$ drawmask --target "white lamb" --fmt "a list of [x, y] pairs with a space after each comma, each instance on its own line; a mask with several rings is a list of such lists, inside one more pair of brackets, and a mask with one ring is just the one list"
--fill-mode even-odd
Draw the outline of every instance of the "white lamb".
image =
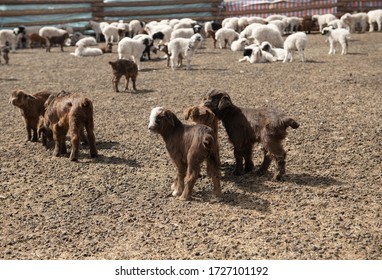
[[39, 31], [39, 35], [42, 37], [46, 38], [57, 37], [64, 35], [68, 31], [61, 29], [55, 27], [47, 26], [46, 27], [42, 27]]
[[82, 45], [79, 45], [75, 50], [75, 52], [74, 53], [70, 53], [70, 55], [79, 56], [77, 57], [86, 56], [98, 56], [103, 54], [101, 49], [97, 48], [89, 48]]
[[231, 46], [232, 42], [238, 39], [239, 38], [239, 34], [234, 30], [233, 29], [229, 29], [222, 27], [224, 28], [219, 29], [215, 34], [215, 38], [218, 42], [221, 49], [223, 48], [223, 43], [225, 48], [228, 46], [226, 45]]
[[376, 23], [378, 27], [377, 31], [382, 31], [382, 9], [377, 9], [379, 10], [373, 10], [368, 12], [368, 16], [369, 28], [369, 32], [373, 32], [374, 30], [374, 23]]
[[265, 41], [261, 43], [260, 48], [264, 51], [269, 53], [273, 56], [279, 61], [283, 61], [285, 58], [285, 50], [282, 48], [276, 48], [272, 46], [269, 42]]
[[327, 26], [331, 26], [335, 29], [340, 28], [345, 28], [345, 24], [339, 19], [334, 19], [336, 20], [330, 21], [327, 25]]
[[171, 38], [171, 34], [173, 31], [173, 30], [170, 26], [161, 24], [159, 24], [153, 25], [155, 24], [149, 25], [148, 23], [145, 28], [148, 33], [148, 34], [152, 36], [154, 40], [159, 39], [161, 44], [162, 43], [169, 42]]
[[248, 21], [248, 17], [244, 16], [242, 18], [241, 16], [238, 20], [238, 30], [240, 33], [243, 29], [244, 30], [245, 27], [249, 25]]
[[288, 32], [293, 33], [293, 32], [298, 30], [298, 27], [302, 25], [303, 19], [304, 18], [294, 17], [287, 17], [286, 20], [287, 24], [287, 28], [286, 28]]
[[99, 42], [100, 40], [100, 36], [102, 33], [101, 26], [100, 28], [100, 23], [95, 21], [91, 21], [93, 20], [89, 21], [89, 24], [91, 28], [95, 33], [96, 37], [96, 41]]
[[285, 57], [283, 61], [284, 63], [289, 59], [290, 62], [292, 62], [294, 53], [297, 50], [299, 53], [302, 62], [305, 62], [305, 58], [304, 51], [308, 41], [307, 36], [304, 32], [297, 32], [287, 37], [284, 43]]
[[195, 34], [189, 39], [181, 38], [177, 38], [175, 39], [170, 41], [168, 45], [168, 53], [171, 54], [170, 58], [172, 71], [173, 70], [178, 66], [178, 61], [180, 53], [187, 61], [187, 71], [188, 69], [189, 71], [192, 58], [195, 52], [200, 46], [203, 39], [201, 35], [199, 34]]
[[169, 40], [172, 40], [176, 38], [190, 38], [196, 33], [200, 33], [201, 26], [197, 25], [196, 25], [192, 28], [184, 28], [174, 29], [174, 30], [171, 34], [171, 39]]
[[319, 26], [319, 31], [321, 32], [324, 27], [327, 26], [328, 23], [336, 19], [336, 17], [334, 15], [330, 14], [326, 14], [322, 15], [313, 15], [312, 18], [313, 21], [317, 21], [317, 22]]
[[110, 42], [114, 42], [114, 41], [118, 42], [120, 41], [120, 37], [123, 35], [124, 31], [125, 30], [119, 29], [119, 28], [112, 25], [109, 25], [104, 28], [103, 28], [102, 32], [105, 38], [105, 42], [107, 43]]
[[138, 20], [131, 20], [129, 23], [130, 37], [133, 37], [141, 32], [144, 28], [145, 24], [142, 22]]
[[244, 56], [243, 58], [239, 60], [239, 62], [243, 62], [247, 61], [251, 63], [261, 63], [274, 62], [277, 60], [274, 56], [269, 53], [265, 51], [262, 51], [260, 47], [257, 46], [252, 48], [252, 52], [251, 56]]
[[361, 32], [365, 32], [367, 27], [368, 21], [368, 15], [365, 13], [358, 13], [354, 14], [346, 13], [341, 18], [341, 20], [346, 27], [351, 33], [355, 32], [355, 27], [358, 25], [362, 26], [361, 27]]
[[249, 45], [248, 39], [244, 38], [240, 38], [237, 40], [232, 42], [231, 46], [231, 50], [234, 51], [243, 51], [245, 47], [245, 46]]
[[266, 20], [260, 17], [254, 16], [250, 17], [248, 17], [247, 21], [249, 25], [253, 23], [265, 24], [267, 23]]
[[266, 18], [265, 21], [269, 23], [270, 22], [274, 20], [282, 20], [286, 18], [287, 17], [283, 15], [273, 14], [275, 15], [271, 15]]
[[11, 52], [15, 52], [16, 51], [16, 47], [18, 43], [18, 42], [23, 35], [23, 31], [20, 30], [22, 29], [16, 28], [13, 30], [0, 30], [0, 47], [5, 47], [7, 42], [11, 44]]
[[252, 23], [250, 24], [244, 28], [244, 30], [239, 34], [239, 38], [247, 38], [251, 36], [254, 29], [259, 26], [262, 26], [262, 24], [258, 23]]
[[128, 60], [132, 59], [137, 65], [139, 71], [141, 69], [140, 62], [140, 60], [144, 51], [148, 45], [149, 44], [148, 40], [134, 39], [128, 37], [124, 37], [118, 44], [118, 53], [119, 59], [124, 59]]
[[89, 46], [93, 46], [97, 45], [97, 42], [95, 38], [93, 37], [85, 37], [79, 40], [75, 43], [75, 46], [79, 46], [81, 45], [85, 47]]
[[344, 55], [347, 54], [348, 46], [348, 41], [350, 37], [350, 32], [346, 29], [342, 28], [338, 29], [334, 29], [333, 27], [329, 26], [322, 29], [322, 35], [324, 35], [328, 36], [329, 43], [330, 45], [329, 54], [335, 54], [336, 51], [335, 48], [336, 41], [340, 43], [342, 47], [342, 53], [340, 54]]
[[265, 25], [264, 25], [259, 26], [254, 28], [252, 33], [250, 39], [254, 39], [258, 44], [260, 44], [265, 41], [269, 42], [270, 43], [274, 46], [280, 49], [283, 45], [283, 40], [281, 35], [279, 31], [269, 26]]

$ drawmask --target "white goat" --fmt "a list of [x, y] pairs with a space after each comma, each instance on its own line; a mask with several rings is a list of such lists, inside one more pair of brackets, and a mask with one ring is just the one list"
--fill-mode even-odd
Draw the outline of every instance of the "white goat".
[[223, 43], [225, 49], [227, 45], [230, 46], [231, 46], [232, 42], [238, 39], [239, 37], [239, 35], [235, 30], [223, 27], [215, 32], [215, 38], [218, 42], [221, 49], [223, 48]]
[[313, 21], [317, 21], [317, 22], [319, 26], [319, 31], [321, 32], [324, 27], [327, 26], [328, 23], [336, 19], [336, 17], [334, 15], [330, 14], [326, 14], [322, 15], [313, 15], [312, 18]]
[[98, 48], [89, 48], [82, 45], [78, 45], [74, 53], [70, 53], [70, 55], [79, 56], [77, 57], [86, 56], [98, 56], [103, 54], [102, 50]]
[[279, 61], [283, 61], [285, 58], [285, 50], [282, 48], [274, 48], [269, 42], [265, 41], [261, 43], [260, 48], [264, 51], [269, 53], [273, 56]]
[[232, 42], [231, 46], [231, 50], [234, 51], [241, 51], [245, 49], [243, 48], [249, 44], [248, 39], [244, 38], [241, 38], [237, 40]]
[[305, 62], [305, 59], [304, 50], [307, 44], [308, 38], [307, 40], [307, 35], [303, 32], [297, 32], [287, 37], [284, 43], [285, 57], [283, 61], [284, 63], [289, 59], [290, 62], [292, 62], [294, 53], [297, 50], [299, 53], [302, 62]]
[[124, 30], [120, 29], [119, 28], [112, 25], [109, 25], [104, 28], [103, 28], [102, 32], [105, 38], [105, 42], [107, 43], [110, 42], [114, 42], [114, 41], [118, 42], [120, 41], [120, 37], [123, 36]]
[[146, 48], [150, 43], [148, 39], [142, 39], [144, 40], [136, 39], [132, 39], [128, 37], [124, 37], [118, 44], [118, 53], [119, 59], [125, 59], [129, 60], [132, 59], [137, 65], [139, 71], [141, 69], [140, 64], [140, 60], [144, 51]]
[[368, 15], [365, 13], [358, 13], [354, 14], [346, 13], [341, 18], [341, 20], [346, 27], [351, 33], [355, 32], [355, 27], [359, 24], [361, 27], [361, 32], [365, 32], [367, 27], [368, 21]]
[[189, 39], [181, 38], [177, 38], [173, 40], [170, 41], [168, 45], [168, 51], [171, 56], [170, 55], [171, 66], [172, 70], [176, 70], [175, 69], [178, 65], [179, 54], [181, 54], [183, 58], [187, 59], [187, 70], [191, 69], [190, 68], [190, 64], [193, 56], [195, 52], [200, 46], [203, 39], [201, 35], [199, 34], [195, 34]]
[[274, 46], [280, 49], [283, 45], [283, 40], [281, 35], [279, 31], [267, 25], [261, 25], [256, 27], [255, 27], [252, 32], [250, 39], [254, 39], [256, 43], [260, 44], [265, 41], [266, 41], [270, 43]]
[[347, 54], [348, 46], [348, 41], [350, 37], [350, 32], [346, 29], [342, 28], [338, 29], [334, 29], [333, 27], [329, 26], [322, 29], [322, 35], [324, 35], [328, 36], [328, 38], [330, 46], [329, 53], [327, 54], [335, 54], [336, 50], [335, 51], [335, 47], [336, 41], [340, 43], [342, 47], [342, 55]]
[[382, 31], [382, 9], [377, 9], [379, 10], [373, 10], [368, 12], [368, 16], [369, 28], [369, 32], [373, 32], [374, 30], [374, 23], [376, 23], [378, 27], [377, 31]]
[[23, 36], [24, 30], [21, 30], [20, 28], [16, 28], [13, 30], [0, 30], [0, 47], [5, 47], [7, 42], [11, 44], [11, 52], [15, 52], [16, 51], [16, 47], [20, 38]]
[[271, 54], [265, 51], [262, 51], [260, 47], [258, 46], [256, 47], [252, 47], [252, 52], [251, 56], [244, 56], [241, 60], [240, 58], [239, 62], [243, 62], [247, 61], [251, 63], [261, 63], [274, 62], [278, 60]]
[[145, 24], [142, 22], [138, 20], [131, 20], [129, 24], [130, 36], [131, 37], [133, 37], [141, 32], [144, 28]]

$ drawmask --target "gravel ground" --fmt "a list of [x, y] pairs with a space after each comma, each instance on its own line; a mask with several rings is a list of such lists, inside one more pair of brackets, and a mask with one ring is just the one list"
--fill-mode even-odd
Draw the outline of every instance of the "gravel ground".
[[[382, 37], [381, 33], [353, 34], [349, 46], [349, 54], [329, 56], [325, 38], [318, 34], [311, 34], [306, 52], [307, 63], [301, 63], [297, 57], [294, 63], [251, 64], [237, 62], [242, 55], [228, 50], [213, 49], [211, 39], [206, 40], [203, 47], [195, 56], [190, 71], [168, 69], [164, 60], [153, 54], [153, 61], [143, 62], [137, 81], [138, 93], [113, 92], [111, 68], [108, 62], [117, 58], [116, 46], [113, 53], [93, 58], [79, 58], [68, 55], [74, 48], [66, 48], [63, 54], [55, 47], [50, 54], [41, 49], [24, 49], [10, 55], [10, 65], [0, 65], [0, 116], [2, 131], [0, 138], [0, 259], [382, 259], [382, 192], [381, 175]], [[232, 176], [234, 166], [233, 149], [227, 138], [224, 128], [220, 127], [219, 138], [221, 150], [223, 201], [211, 203], [211, 182], [203, 168], [202, 177], [197, 181], [191, 202], [182, 202], [170, 196], [170, 187], [176, 171], [166, 152], [163, 141], [158, 135], [150, 134], [147, 127], [150, 110], [156, 106], [166, 106], [183, 119], [183, 112], [187, 107], [199, 104], [210, 88], [218, 88], [227, 91], [236, 105], [252, 107], [274, 107], [286, 112], [302, 125], [296, 130], [290, 130], [284, 145], [288, 152], [287, 173], [281, 182], [272, 181], [274, 164], [264, 177], [256, 177], [253, 172], [240, 177]], [[8, 103], [9, 95], [17, 88], [32, 93], [46, 89], [55, 91], [66, 90], [83, 94], [94, 100], [95, 134], [100, 157], [91, 159], [87, 147], [82, 147], [78, 163], [69, 162], [68, 157], [56, 158], [39, 143], [25, 142], [26, 133], [19, 111]], [[257, 148], [254, 154], [255, 165], [260, 165], [262, 154]]]

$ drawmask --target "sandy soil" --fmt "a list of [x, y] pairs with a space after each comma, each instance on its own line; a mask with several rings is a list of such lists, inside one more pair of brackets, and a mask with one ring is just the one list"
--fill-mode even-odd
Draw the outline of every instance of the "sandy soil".
[[[329, 56], [325, 38], [318, 34], [310, 35], [306, 51], [307, 63], [301, 63], [297, 57], [294, 63], [255, 64], [237, 63], [242, 54], [213, 48], [209, 38], [193, 60], [191, 71], [167, 69], [165, 60], [156, 58], [143, 64], [137, 81], [138, 93], [113, 93], [109, 61], [117, 58], [116, 47], [114, 53], [94, 58], [79, 58], [68, 55], [74, 48], [66, 48], [63, 54], [55, 47], [50, 54], [40, 49], [24, 49], [10, 55], [10, 66], [0, 65], [0, 116], [2, 131], [0, 138], [0, 259], [382, 259], [382, 193], [381, 174], [382, 38], [382, 33], [353, 34], [348, 55]], [[290, 131], [284, 145], [288, 152], [287, 173], [282, 182], [271, 181], [274, 165], [266, 176], [256, 177], [253, 172], [240, 177], [232, 176], [234, 165], [233, 150], [222, 126], [219, 137], [221, 150], [223, 202], [211, 203], [211, 182], [205, 172], [195, 186], [192, 201], [182, 202], [170, 196], [170, 186], [176, 172], [160, 137], [149, 133], [147, 127], [150, 110], [156, 106], [166, 106], [183, 119], [183, 110], [200, 102], [211, 87], [227, 90], [236, 106], [275, 107], [286, 112], [301, 124], [300, 128]], [[46, 88], [55, 91], [66, 90], [84, 94], [93, 100], [95, 111], [95, 133], [100, 157], [91, 160], [87, 147], [82, 147], [79, 163], [71, 163], [67, 157], [56, 158], [39, 143], [25, 142], [26, 133], [19, 111], [8, 103], [9, 96], [17, 88], [33, 93]], [[260, 165], [261, 152], [257, 149], [254, 153], [255, 164]]]

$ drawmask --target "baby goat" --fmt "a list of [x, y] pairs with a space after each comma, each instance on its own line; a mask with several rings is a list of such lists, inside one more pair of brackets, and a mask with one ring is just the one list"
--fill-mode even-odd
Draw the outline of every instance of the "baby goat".
[[128, 90], [129, 79], [131, 78], [133, 85], [133, 90], [136, 91], [136, 79], [138, 75], [138, 69], [137, 64], [132, 61], [123, 59], [120, 59], [114, 62], [110, 61], [109, 63], [111, 66], [113, 71], [113, 75], [114, 75], [112, 80], [113, 84], [113, 86], [116, 92], [119, 92], [118, 87], [119, 82], [122, 76], [125, 76], [126, 83], [125, 84], [125, 91]]
[[225, 128], [229, 138], [234, 147], [234, 155], [236, 160], [235, 175], [240, 175], [243, 171], [243, 158], [245, 161], [245, 166], [244, 171], [247, 172], [253, 170], [254, 166], [252, 159], [252, 152], [254, 143], [257, 142], [262, 144], [264, 152], [264, 156], [263, 161], [257, 173], [259, 175], [263, 175], [268, 169], [273, 158], [277, 163], [277, 172], [273, 179], [280, 180], [285, 173], [285, 164], [286, 152], [283, 148], [282, 141], [288, 135], [286, 130], [289, 126], [295, 129], [300, 126], [297, 122], [282, 112], [272, 109], [260, 109], [250, 108], [242, 109], [234, 105], [226, 92], [214, 89], [209, 91], [204, 103], [205, 106], [209, 107], [222, 122]]
[[178, 171], [175, 181], [171, 187], [173, 196], [180, 196], [180, 200], [189, 200], [191, 196], [193, 187], [200, 174], [200, 167], [203, 161], [207, 160], [207, 173], [212, 179], [214, 187], [213, 194], [217, 197], [221, 197], [220, 176], [218, 163], [217, 146], [213, 130], [205, 125], [188, 125], [184, 124], [178, 119], [174, 113], [162, 107], [155, 107], [151, 112], [148, 128], [152, 132], [160, 134], [165, 142], [166, 148]]

